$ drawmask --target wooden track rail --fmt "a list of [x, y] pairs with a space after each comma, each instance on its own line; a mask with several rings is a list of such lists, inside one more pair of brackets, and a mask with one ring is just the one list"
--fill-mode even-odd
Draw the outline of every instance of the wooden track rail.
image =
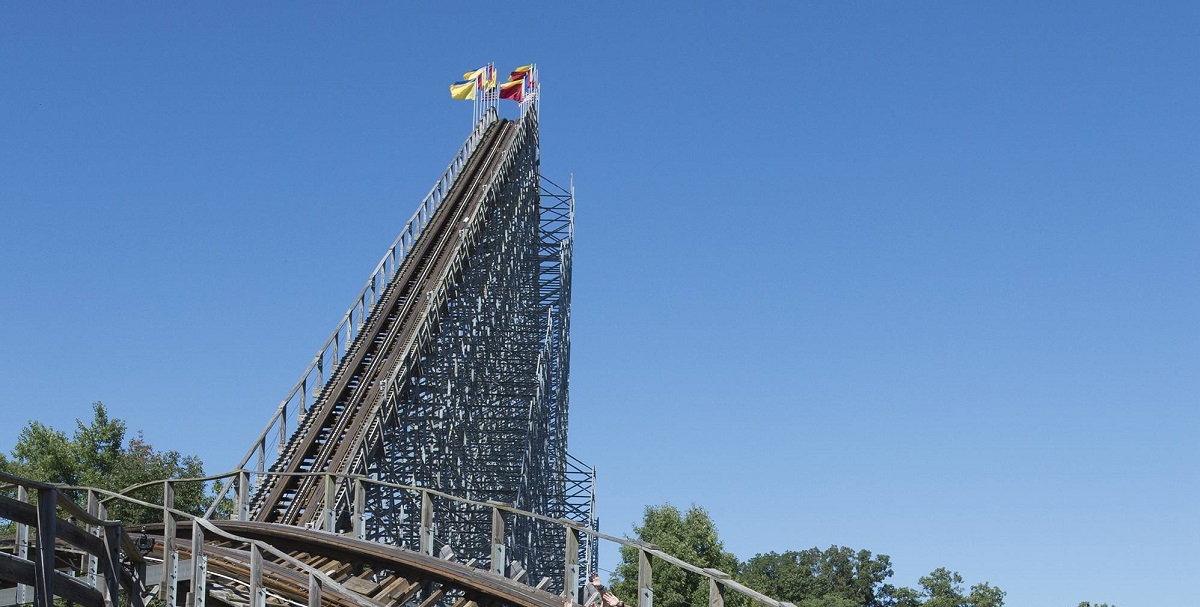
[[[142, 606], [148, 586], [175, 607], [204, 607], [208, 604], [244, 607], [562, 607], [564, 599], [541, 589], [547, 580], [525, 580], [519, 562], [503, 568], [454, 561], [453, 551], [443, 548], [439, 555], [366, 541], [352, 536], [303, 527], [251, 521], [207, 520], [172, 508], [174, 484], [214, 481], [248, 473], [237, 471], [212, 477], [161, 481], [163, 501], [157, 504], [129, 497], [123, 493], [146, 490], [147, 484], [131, 487], [120, 493], [82, 487], [60, 487], [0, 474], [0, 496], [24, 486], [21, 498], [0, 500], [0, 516], [27, 527], [39, 526], [37, 539], [67, 528], [55, 542], [56, 550], [47, 555], [38, 541], [27, 542], [31, 555], [0, 555], [0, 607], [29, 601], [16, 600], [16, 585], [36, 585], [35, 596], [61, 597], [91, 607]], [[583, 534], [635, 550], [639, 556], [638, 607], [653, 607], [653, 571], [663, 567], [677, 568], [709, 581], [710, 607], [723, 607], [726, 592], [734, 592], [763, 607], [795, 607], [742, 585], [725, 572], [691, 565], [649, 544], [603, 534], [574, 521], [550, 518], [501, 504], [477, 502], [426, 489], [394, 485], [398, 488], [419, 491], [431, 498], [454, 500], [469, 506], [491, 510], [496, 521], [520, 515], [563, 526], [572, 540]], [[106, 521], [88, 512], [100, 512], [114, 500], [162, 510], [164, 522], [147, 526], [147, 538], [156, 541], [144, 557], [133, 538], [115, 521]], [[100, 577], [87, 575], [104, 568], [77, 556], [94, 553], [97, 543], [82, 536], [95, 533], [100, 526], [111, 563], [119, 563], [119, 584], [100, 584]], [[76, 569], [73, 581], [55, 575], [49, 588], [27, 574], [34, 565], [51, 570]], [[89, 509], [83, 509], [64, 497], [64, 492], [89, 495]], [[77, 520], [49, 517], [51, 496], [60, 509]], [[569, 588], [577, 588], [581, 572], [568, 565]], [[121, 588], [121, 602], [104, 589]], [[572, 564], [571, 540], [563, 557]], [[41, 511], [28, 503], [36, 492]], [[339, 479], [343, 482], [370, 482], [359, 477]], [[199, 561], [193, 546], [204, 545]], [[37, 607], [52, 607], [48, 599]], [[93, 588], [104, 594], [99, 602]], [[79, 586], [80, 578], [93, 586]]]
[[[463, 607], [470, 603], [481, 606], [544, 607], [562, 607], [562, 599], [558, 596], [514, 580], [464, 564], [395, 547], [295, 526], [256, 522], [214, 521], [215, 527], [244, 539], [263, 542], [286, 552], [297, 560], [323, 572], [340, 585], [383, 607], [398, 607], [415, 600], [432, 605], [447, 597], [455, 598], [453, 604]], [[308, 604], [308, 578], [279, 559], [264, 556], [262, 577], [264, 585], [270, 594], [295, 603]], [[219, 538], [203, 545], [209, 571], [233, 580], [249, 579], [251, 553], [230, 540]], [[182, 523], [175, 528], [182, 557], [194, 558], [191, 523]], [[353, 607], [353, 603], [337, 596], [322, 595], [322, 605]], [[235, 582], [223, 590], [221, 596], [246, 596]], [[148, 528], [156, 538], [156, 546], [161, 547], [162, 525]], [[152, 560], [162, 560], [160, 548], [147, 555]]]
[[[515, 124], [503, 119], [492, 124], [458, 181], [406, 258], [331, 379], [270, 472], [285, 473], [322, 472], [345, 473], [370, 417], [372, 408], [382, 396], [383, 380], [400, 359], [413, 355], [404, 348], [411, 342], [424, 304], [423, 294], [430, 292], [446, 272], [461, 235], [462, 220], [471, 217], [480, 205], [487, 185], [495, 178], [501, 159], [513, 139]], [[255, 520], [300, 525], [312, 525], [324, 493], [312, 477], [275, 475], [259, 490], [252, 508]]]

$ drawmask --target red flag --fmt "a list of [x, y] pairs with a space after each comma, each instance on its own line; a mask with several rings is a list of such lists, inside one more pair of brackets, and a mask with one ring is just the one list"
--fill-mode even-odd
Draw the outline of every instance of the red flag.
[[519, 81], [529, 76], [533, 66], [531, 65], [522, 66], [515, 69], [510, 75], [509, 81]]
[[517, 81], [508, 82], [501, 85], [499, 96], [502, 99], [510, 99], [518, 102], [519, 103], [523, 101], [524, 92], [523, 81], [521, 80], [515, 80]]

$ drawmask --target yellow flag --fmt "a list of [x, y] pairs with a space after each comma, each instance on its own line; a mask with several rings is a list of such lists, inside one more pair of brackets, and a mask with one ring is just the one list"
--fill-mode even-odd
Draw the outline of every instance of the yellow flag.
[[481, 79], [483, 88], [487, 90], [495, 89], [496, 85], [496, 77], [495, 70], [489, 66], [485, 66], [476, 70], [463, 74], [464, 81], [478, 81]]
[[465, 100], [473, 100], [475, 97], [475, 81], [474, 79], [456, 83], [450, 86], [450, 94], [452, 99]]

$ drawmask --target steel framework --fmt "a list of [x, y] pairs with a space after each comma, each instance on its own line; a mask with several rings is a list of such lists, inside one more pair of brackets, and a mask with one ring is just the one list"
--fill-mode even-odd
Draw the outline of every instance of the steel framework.
[[[577, 521], [594, 529], [594, 472], [567, 453], [571, 255], [573, 238], [574, 191], [541, 178], [537, 96], [521, 104], [521, 117], [514, 121], [499, 119], [493, 107], [484, 112], [464, 146], [378, 266], [354, 304], [239, 465], [259, 472], [240, 477], [238, 507], [233, 517], [353, 532], [358, 536], [434, 554], [452, 552], [463, 561], [473, 559], [500, 573], [517, 565], [535, 579], [545, 576], [558, 591], [564, 578], [562, 552], [570, 543], [562, 528], [532, 517], [497, 521], [456, 501], [434, 498], [430, 504], [383, 484], [350, 482], [353, 475], [391, 483], [426, 487], [467, 499], [505, 504], [551, 517]], [[589, 535], [577, 546], [581, 564], [592, 570], [597, 548]], [[354, 511], [355, 529], [342, 528]]]
[[[568, 398], [570, 289], [573, 195], [541, 190], [536, 112], [528, 111], [523, 119], [511, 163], [495, 184], [499, 186], [483, 207], [457, 280], [448, 285], [436, 319], [422, 335], [428, 342], [427, 354], [404, 381], [396, 381], [370, 435], [378, 437], [363, 454], [364, 473], [379, 480], [432, 487], [469, 499], [500, 502], [555, 517], [586, 521], [591, 509], [567, 500], [566, 488], [570, 457], [566, 454]], [[541, 558], [564, 545], [561, 527], [547, 527], [527, 518], [508, 526], [507, 556], [491, 554], [491, 516], [453, 503], [435, 503], [437, 518], [430, 549], [448, 547], [463, 558], [516, 560], [532, 574], [561, 579], [561, 560]], [[416, 515], [422, 507], [411, 494], [377, 487], [367, 493], [367, 536], [373, 540], [420, 547]]]

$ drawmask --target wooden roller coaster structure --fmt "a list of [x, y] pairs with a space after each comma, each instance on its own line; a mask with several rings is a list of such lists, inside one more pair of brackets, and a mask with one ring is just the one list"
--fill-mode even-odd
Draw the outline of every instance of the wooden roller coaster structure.
[[[15, 522], [14, 550], [0, 553], [0, 606], [30, 604], [52, 607], [56, 598], [87, 607], [144, 607], [152, 597], [177, 607], [434, 607], [562, 607], [566, 600], [589, 605], [597, 598], [586, 584], [579, 592], [553, 593], [548, 578], [532, 579], [518, 561], [484, 567], [475, 559], [463, 560], [447, 548], [434, 555], [356, 537], [357, 518], [345, 533], [267, 522], [210, 519], [173, 508], [175, 488], [185, 484], [229, 480], [251, 473], [240, 470], [221, 475], [191, 479], [172, 479], [131, 487], [119, 493], [93, 488], [46, 484], [0, 473], [0, 493], [15, 493], [15, 498], [0, 494], [0, 517]], [[565, 573], [563, 588], [579, 588], [580, 573], [577, 546], [586, 537], [634, 549], [638, 555], [638, 607], [653, 607], [653, 571], [670, 566], [707, 579], [710, 591], [709, 607], [724, 607], [727, 593], [735, 593], [765, 607], [796, 607], [752, 590], [722, 571], [691, 565], [647, 543], [606, 535], [573, 520], [554, 519], [501, 504], [474, 501], [419, 487], [395, 486], [391, 489], [415, 492], [425, 504], [442, 499], [492, 515], [495, 540], [503, 541], [505, 524], [523, 518], [558, 526], [569, 540], [560, 555]], [[162, 521], [129, 531], [121, 522], [104, 518], [112, 503], [126, 503], [162, 511]], [[422, 513], [422, 531], [432, 535], [436, 523], [431, 506]], [[127, 495], [156, 489], [159, 498], [152, 502]], [[379, 482], [362, 477], [336, 479], [354, 483]], [[226, 503], [217, 510], [236, 511], [238, 505]], [[86, 498], [86, 508], [75, 504], [77, 495]]]
[[[144, 607], [152, 597], [167, 607], [562, 607], [565, 601], [594, 603], [596, 591], [580, 579], [595, 568], [599, 540], [635, 549], [639, 556], [638, 607], [652, 607], [654, 567], [676, 567], [709, 580], [710, 607], [723, 607], [727, 590], [769, 607], [791, 607], [738, 584], [729, 574], [688, 564], [650, 545], [601, 534], [592, 512], [594, 472], [566, 452], [573, 192], [540, 177], [536, 92], [524, 99], [518, 120], [499, 119], [494, 103], [484, 103], [471, 135], [372, 274], [361, 293], [233, 472], [204, 478], [164, 480], [116, 491], [48, 484], [0, 473], [0, 519], [11, 521], [12, 536], [0, 539], [0, 605], [54, 606], [58, 600], [87, 607]], [[190, 513], [175, 508], [175, 489], [191, 482], [213, 490], [206, 512]], [[137, 530], [107, 516], [114, 503], [162, 512]]]

